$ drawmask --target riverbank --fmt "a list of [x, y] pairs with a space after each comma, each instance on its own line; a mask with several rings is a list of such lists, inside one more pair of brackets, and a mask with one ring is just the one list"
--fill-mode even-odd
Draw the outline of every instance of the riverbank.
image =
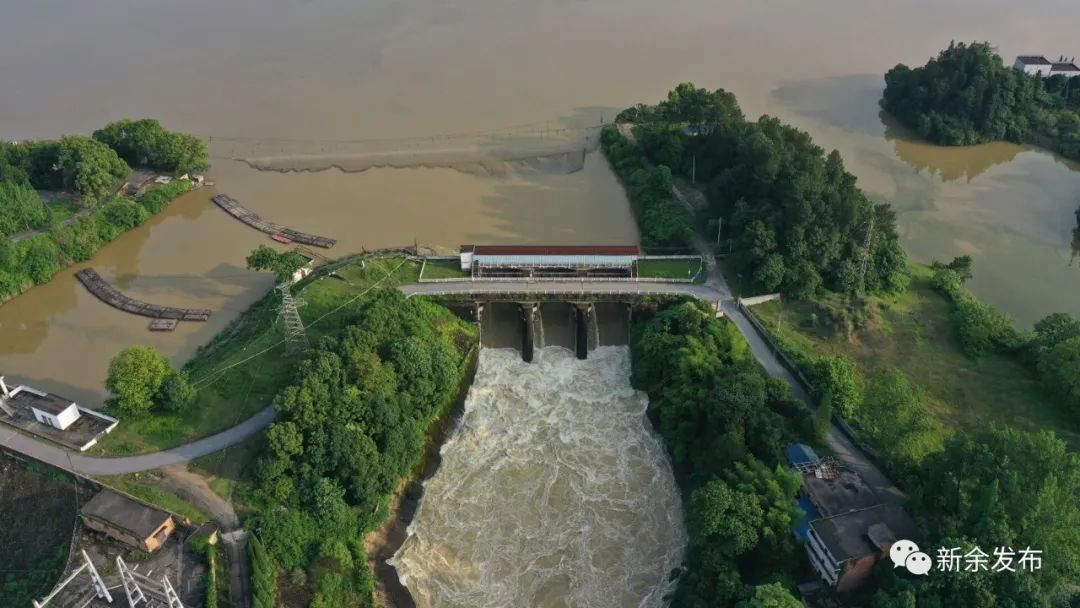
[[376, 586], [374, 595], [377, 605], [389, 608], [415, 608], [415, 602], [407, 587], [402, 584], [396, 568], [387, 562], [396, 554], [408, 536], [408, 528], [415, 516], [423, 496], [423, 484], [435, 474], [442, 462], [441, 449], [446, 440], [455, 432], [462, 418], [467, 396], [476, 375], [479, 359], [479, 344], [468, 357], [466, 371], [459, 386], [457, 398], [442, 411], [427, 435], [424, 457], [414, 470], [410, 478], [403, 482], [391, 500], [386, 518], [378, 529], [366, 535], [365, 542], [368, 558], [368, 566], [375, 578]]
[[183, 179], [155, 187], [135, 199], [114, 197], [94, 208], [82, 211], [43, 232], [19, 235], [5, 240], [16, 256], [29, 270], [14, 267], [0, 268], [0, 272], [5, 273], [4, 281], [0, 286], [0, 306], [35, 287], [47, 283], [59, 272], [77, 263], [89, 260], [99, 249], [125, 233], [141, 225], [164, 209], [173, 200], [192, 189], [190, 180]]
[[[131, 455], [162, 450], [213, 434], [248, 418], [268, 405], [279, 391], [291, 381], [297, 359], [286, 355], [285, 336], [279, 318], [280, 295], [272, 290], [247, 309], [184, 364], [183, 369], [198, 390], [193, 402], [178, 412], [159, 412], [139, 418], [127, 418], [92, 450], [94, 455], [111, 456]], [[392, 287], [402, 283], [415, 282], [419, 274], [419, 265], [398, 254], [375, 254], [355, 256], [326, 264], [294, 288], [294, 295], [307, 303], [299, 309], [311, 343], [335, 332], [343, 315], [355, 310], [359, 295], [376, 287]]]

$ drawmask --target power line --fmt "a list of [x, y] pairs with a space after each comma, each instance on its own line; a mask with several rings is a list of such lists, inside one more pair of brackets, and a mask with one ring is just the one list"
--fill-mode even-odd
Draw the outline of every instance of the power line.
[[[308, 327], [316, 324], [332, 314], [337, 312], [365, 295], [377, 287], [384, 281], [389, 278], [403, 265], [409, 260], [407, 258], [403, 260], [383, 277], [361, 292], [348, 300], [309, 323]], [[197, 386], [205, 383], [213, 379], [232, 368], [247, 362], [287, 342], [287, 339], [283, 339], [274, 343], [260, 351], [235, 363], [231, 364], [197, 380], [192, 381], [192, 386]]]

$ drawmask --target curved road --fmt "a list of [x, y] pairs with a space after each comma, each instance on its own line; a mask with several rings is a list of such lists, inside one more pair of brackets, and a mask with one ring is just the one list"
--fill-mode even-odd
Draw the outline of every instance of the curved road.
[[54, 466], [86, 475], [115, 475], [143, 471], [183, 463], [220, 450], [240, 442], [265, 428], [273, 421], [275, 414], [273, 406], [268, 406], [252, 417], [224, 431], [193, 442], [163, 451], [135, 456], [112, 458], [98, 458], [85, 456], [27, 436], [6, 427], [0, 428], [0, 445], [25, 454]]
[[[555, 294], [573, 296], [608, 293], [645, 295], [656, 294], [685, 295], [720, 304], [725, 315], [734, 322], [750, 346], [752, 353], [770, 375], [783, 379], [791, 388], [794, 395], [812, 408], [816, 405], [795, 378], [782, 364], [737, 305], [715, 263], [710, 256], [708, 277], [704, 284], [647, 282], [523, 281], [480, 282], [468, 281], [411, 284], [399, 287], [407, 295], [429, 295], [511, 293]], [[274, 419], [274, 407], [268, 406], [240, 424], [214, 435], [174, 448], [155, 453], [119, 458], [96, 458], [74, 453], [6, 428], [0, 428], [0, 444], [58, 467], [89, 475], [113, 475], [149, 470], [186, 462], [236, 444], [267, 427]], [[833, 425], [826, 439], [827, 444], [838, 461], [859, 473], [868, 484], [875, 489], [884, 502], [899, 503], [904, 495], [837, 426]]]

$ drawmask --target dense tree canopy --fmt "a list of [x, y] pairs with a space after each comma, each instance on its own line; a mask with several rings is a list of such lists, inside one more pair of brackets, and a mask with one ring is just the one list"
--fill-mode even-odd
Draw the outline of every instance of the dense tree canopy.
[[[616, 120], [632, 122], [644, 160], [704, 184], [709, 205], [699, 213], [702, 223], [720, 221], [729, 241], [734, 269], [761, 291], [780, 291], [799, 298], [810, 297], [820, 289], [848, 292], [896, 292], [907, 287], [906, 256], [895, 231], [895, 214], [888, 205], [872, 203], [856, 186], [856, 178], [847, 172], [837, 151], [826, 155], [807, 134], [766, 115], [754, 123], [745, 120], [732, 94], [722, 90], [708, 92], [685, 82], [670, 93], [668, 99], [655, 106], [638, 106], [622, 112]], [[618, 141], [606, 148], [617, 171], [626, 172], [643, 162], [621, 148], [630, 144]], [[611, 127], [604, 136], [615, 140], [618, 132]]]
[[977, 546], [987, 553], [1000, 546], [1017, 551], [1028, 547], [1043, 551], [1042, 568], [1031, 572], [936, 572], [917, 581], [899, 580], [887, 573], [882, 589], [868, 604], [875, 608], [910, 605], [943, 607], [956, 605], [978, 608], [1005, 606], [1049, 607], [1054, 596], [1068, 597], [1068, 588], [1080, 578], [1080, 509], [1076, 508], [1080, 489], [1080, 457], [1052, 434], [993, 428], [972, 434], [957, 434], [946, 443], [943, 450], [927, 457], [921, 464], [910, 488], [912, 507], [929, 525], [929, 546], [961, 547], [962, 554]]
[[784, 382], [769, 378], [748, 353], [748, 347], [732, 324], [716, 319], [707, 306], [693, 301], [662, 302], [655, 310], [635, 311], [631, 342], [634, 385], [650, 395], [650, 416], [655, 420], [688, 496], [686, 520], [690, 541], [673, 606], [728, 607], [744, 599], [750, 606], [769, 605], [753, 602], [766, 600], [750, 585], [766, 582], [791, 570], [797, 557], [790, 525], [799, 514], [793, 499], [799, 487], [799, 478], [780, 466], [783, 446], [793, 439], [808, 436], [812, 427], [810, 411], [792, 397]]
[[123, 159], [129, 164], [135, 166], [144, 166], [169, 172], [183, 173], [208, 169], [208, 155], [205, 145], [199, 137], [165, 130], [157, 120], [149, 119], [134, 120], [124, 119], [109, 124], [93, 133], [93, 138], [111, 147]]
[[889, 113], [930, 141], [947, 145], [967, 145], [998, 140], [1019, 142], [1029, 140], [1034, 132], [1058, 138], [1063, 155], [1080, 159], [1080, 79], [1074, 77], [1070, 83], [1061, 75], [1046, 79], [1028, 75], [1005, 65], [989, 43], [953, 43], [922, 67], [912, 69], [900, 63], [885, 75], [886, 87], [882, 104]]
[[253, 518], [271, 558], [287, 571], [307, 571], [313, 576], [304, 578], [315, 596], [311, 606], [371, 606], [371, 583], [361, 536], [384, 517], [386, 501], [422, 456], [425, 436], [434, 419], [455, 397], [466, 367], [464, 359], [473, 342], [472, 329], [444, 308], [417, 298], [407, 299], [397, 290], [379, 290], [365, 296], [355, 317], [346, 319], [340, 332], [323, 340], [300, 366], [295, 381], [276, 397], [277, 418], [267, 431], [267, 450], [258, 464], [257, 512]]
[[130, 168], [110, 147], [90, 138], [79, 136], [64, 136], [60, 141], [57, 164], [61, 172], [64, 186], [83, 196], [86, 201], [95, 203], [117, 189], [130, 172]]

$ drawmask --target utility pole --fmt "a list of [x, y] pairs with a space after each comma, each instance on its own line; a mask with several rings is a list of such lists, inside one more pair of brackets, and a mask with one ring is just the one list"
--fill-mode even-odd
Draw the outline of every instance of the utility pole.
[[870, 249], [872, 242], [872, 238], [875, 225], [876, 216], [876, 212], [872, 212], [870, 222], [864, 242], [863, 253], [861, 262], [860, 277], [860, 281], [865, 288], [865, 278], [870, 257]]
[[692, 185], [696, 185], [696, 154], [692, 156]]
[[722, 220], [722, 216], [718, 218], [718, 222], [717, 237], [716, 244], [719, 248], [721, 239]]

